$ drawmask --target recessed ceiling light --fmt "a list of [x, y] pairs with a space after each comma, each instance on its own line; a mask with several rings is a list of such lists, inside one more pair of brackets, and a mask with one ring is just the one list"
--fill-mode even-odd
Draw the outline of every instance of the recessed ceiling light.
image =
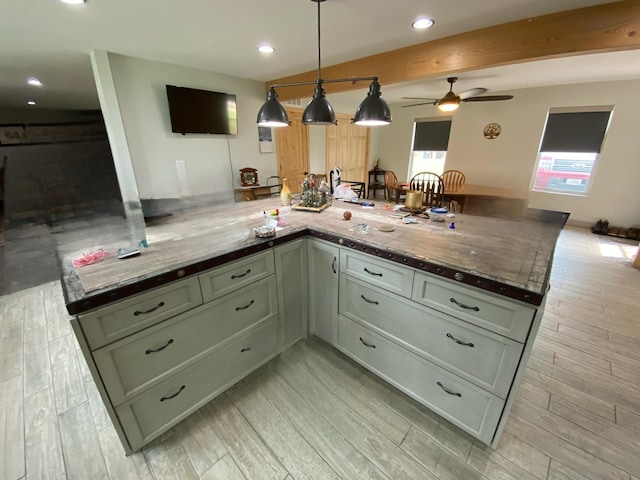
[[81, 4], [86, 3], [86, 0], [60, 0], [64, 3], [71, 4]]
[[430, 27], [434, 24], [434, 20], [431, 19], [427, 17], [422, 17], [417, 19], [412, 23], [412, 27], [419, 30], [426, 29]]
[[265, 44], [258, 46], [258, 51], [260, 51], [262, 53], [273, 53], [275, 50], [272, 46]]
[[38, 86], [42, 86], [42, 84], [38, 78], [34, 77], [30, 77], [27, 81], [27, 82], [29, 85]]
[[36, 102], [32, 100], [30, 100], [26, 103], [29, 105], [36, 105]]

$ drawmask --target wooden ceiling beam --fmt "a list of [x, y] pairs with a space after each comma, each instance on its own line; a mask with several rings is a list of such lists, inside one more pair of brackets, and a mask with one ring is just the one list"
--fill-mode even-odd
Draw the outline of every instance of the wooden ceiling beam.
[[[377, 76], [382, 86], [391, 84], [492, 67], [560, 57], [635, 49], [640, 48], [640, 1], [633, 0], [610, 3], [510, 22], [394, 50], [323, 68], [321, 77], [329, 79]], [[311, 96], [312, 87], [307, 85], [279, 88], [278, 94], [281, 101]], [[316, 80], [317, 70], [306, 72], [265, 82], [265, 88], [277, 83], [291, 83]], [[325, 84], [327, 94], [367, 88], [369, 82], [346, 82]]]

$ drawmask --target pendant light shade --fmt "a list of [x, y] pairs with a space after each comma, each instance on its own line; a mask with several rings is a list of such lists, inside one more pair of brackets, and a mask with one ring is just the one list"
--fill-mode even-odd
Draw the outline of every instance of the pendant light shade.
[[391, 112], [389, 107], [385, 100], [381, 97], [380, 85], [377, 80], [373, 80], [370, 86], [367, 96], [362, 102], [356, 111], [353, 122], [359, 125], [369, 126], [386, 125], [391, 123]]
[[289, 120], [286, 111], [278, 101], [278, 96], [273, 86], [269, 88], [266, 101], [258, 112], [257, 120], [258, 126], [271, 127], [278, 127], [289, 126]]
[[318, 60], [318, 76], [315, 82], [310, 81], [271, 85], [268, 92], [267, 99], [259, 111], [257, 121], [260, 126], [277, 127], [289, 125], [287, 113], [279, 102], [275, 87], [284, 87], [315, 84], [313, 98], [304, 111], [301, 122], [307, 125], [337, 125], [334, 110], [326, 98], [323, 82], [328, 83], [347, 82], [354, 83], [360, 81], [372, 81], [367, 97], [362, 101], [355, 114], [354, 123], [369, 126], [390, 124], [391, 120], [391, 113], [388, 105], [381, 96], [380, 87], [377, 77], [367, 77], [321, 80], [321, 40], [320, 17], [320, 4], [326, 0], [310, 0], [317, 4], [317, 30], [318, 42], [317, 46]]
[[325, 91], [322, 84], [322, 80], [317, 80], [313, 98], [304, 110], [302, 118], [302, 123], [309, 125], [329, 125], [336, 124], [335, 114], [333, 108], [327, 100], [325, 95]]

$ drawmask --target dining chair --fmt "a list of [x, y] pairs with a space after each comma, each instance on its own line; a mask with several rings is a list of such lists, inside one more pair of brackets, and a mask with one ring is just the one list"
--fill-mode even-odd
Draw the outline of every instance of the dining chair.
[[464, 173], [459, 170], [445, 170], [441, 176], [444, 182], [445, 192], [455, 192], [460, 190], [464, 187], [466, 180]]
[[417, 190], [423, 192], [423, 205], [430, 207], [439, 207], [443, 205], [444, 197], [444, 183], [442, 179], [438, 174], [431, 172], [419, 172], [413, 176], [410, 182], [410, 190]]
[[279, 176], [271, 176], [267, 178], [266, 184], [267, 189], [262, 190], [262, 189], [258, 192], [254, 192], [254, 196], [256, 199], [261, 198], [275, 197], [279, 196], [282, 186], [283, 182]]
[[270, 196], [275, 197], [279, 196], [283, 184], [282, 180], [279, 176], [275, 175], [277, 176], [271, 176], [267, 178], [267, 184], [270, 188]]
[[[335, 188], [338, 185], [342, 183], [346, 183], [350, 184], [351, 189], [358, 195], [358, 198], [363, 198], [365, 191], [365, 182], [357, 181], [346, 180], [341, 178], [341, 172], [337, 166], [335, 169], [330, 171], [329, 175], [330, 179], [331, 192], [333, 195]], [[338, 176], [336, 176], [336, 169], [338, 170], [337, 172]]]
[[399, 183], [397, 177], [393, 171], [387, 170], [384, 176], [384, 181], [386, 193], [386, 199], [400, 203], [404, 196], [401, 192], [402, 185], [409, 185], [406, 183]]

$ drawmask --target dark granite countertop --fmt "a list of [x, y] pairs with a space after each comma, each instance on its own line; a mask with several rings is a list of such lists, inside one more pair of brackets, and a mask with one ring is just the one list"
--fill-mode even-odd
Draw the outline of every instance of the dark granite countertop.
[[[403, 224], [401, 219], [393, 218], [380, 201], [372, 209], [338, 201], [323, 212], [286, 211], [281, 214], [285, 224], [272, 239], [256, 238], [252, 229], [265, 223], [261, 212], [279, 207], [277, 198], [206, 208], [176, 216], [171, 233], [154, 234], [152, 227], [148, 231], [150, 246], [142, 250], [142, 255], [125, 260], [110, 257], [91, 265], [74, 269], [70, 257], [61, 259], [63, 270], [63, 287], [69, 312], [73, 315], [126, 297], [307, 235], [378, 256], [396, 262], [535, 305], [540, 305], [546, 291], [557, 238], [569, 215], [565, 213], [527, 209], [522, 215], [505, 218], [487, 217], [459, 214], [442, 222], [419, 218], [417, 224]], [[363, 223], [369, 225], [368, 232], [361, 232], [356, 226]], [[384, 232], [379, 229], [382, 225], [394, 227], [394, 232]], [[354, 213], [349, 221], [343, 219], [345, 209]], [[455, 229], [449, 228], [451, 222], [455, 222]]]

